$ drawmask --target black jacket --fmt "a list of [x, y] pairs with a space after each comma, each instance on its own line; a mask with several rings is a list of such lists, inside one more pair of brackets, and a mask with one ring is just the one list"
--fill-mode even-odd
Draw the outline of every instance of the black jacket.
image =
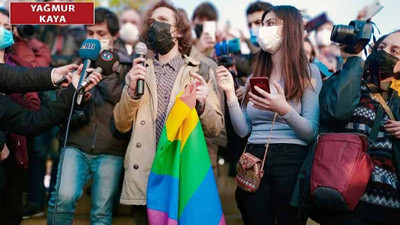
[[[83, 116], [87, 119], [82, 119], [78, 121], [70, 122], [74, 124], [69, 132], [67, 144], [69, 146], [75, 147], [84, 152], [90, 154], [106, 154], [120, 156], [124, 156], [131, 133], [123, 134], [117, 131], [114, 124], [113, 115], [113, 111], [115, 104], [119, 102], [123, 86], [123, 77], [116, 73], [105, 77], [100, 83], [90, 90], [91, 95], [90, 99], [82, 103], [82, 106], [76, 108], [75, 112], [80, 111], [82, 112], [78, 114]], [[62, 138], [65, 135], [61, 135]]]
[[[68, 115], [75, 89], [71, 83], [67, 88], [62, 91], [57, 101], [50, 103], [42, 107], [38, 112], [33, 112], [23, 108], [17, 104], [8, 99], [4, 94], [0, 94], [0, 130], [4, 132], [9, 132], [29, 136], [34, 136], [43, 132], [53, 127], [57, 124], [64, 122]], [[13, 92], [14, 93], [51, 90], [55, 88], [51, 80], [51, 74], [52, 68], [39, 68], [29, 69], [18, 67], [4, 65], [0, 65], [0, 92], [5, 93]], [[4, 140], [1, 139], [5, 135], [0, 135], [0, 150], [3, 148]]]

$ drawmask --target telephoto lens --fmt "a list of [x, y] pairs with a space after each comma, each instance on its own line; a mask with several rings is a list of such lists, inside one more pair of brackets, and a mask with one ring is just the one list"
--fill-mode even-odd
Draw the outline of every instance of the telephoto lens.
[[17, 31], [19, 35], [23, 38], [32, 39], [36, 31], [36, 27], [33, 25], [17, 25]]
[[349, 43], [352, 41], [354, 33], [354, 27], [347, 25], [335, 25], [333, 28], [331, 35], [331, 40], [335, 42], [344, 44]]
[[331, 35], [331, 41], [343, 44], [344, 46], [343, 50], [348, 53], [352, 54], [356, 54], [362, 51], [369, 42], [371, 38], [373, 31], [372, 25], [370, 21], [353, 20], [347, 25], [334, 25]]

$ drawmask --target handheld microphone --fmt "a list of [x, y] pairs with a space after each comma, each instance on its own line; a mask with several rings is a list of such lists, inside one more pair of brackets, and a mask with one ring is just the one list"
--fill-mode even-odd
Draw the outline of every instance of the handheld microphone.
[[[99, 40], [95, 39], [87, 39], [82, 42], [79, 52], [79, 56], [83, 61], [84, 59], [84, 66], [78, 83], [78, 87], [81, 85], [82, 81], [86, 78], [87, 74], [87, 69], [90, 68], [91, 62], [91, 61], [95, 61], [99, 57], [100, 53], [101, 46]], [[83, 96], [82, 90], [78, 93], [77, 103], [80, 104]]]
[[[120, 60], [118, 54], [116, 54], [110, 51], [104, 50], [100, 55], [100, 56], [96, 61], [95, 63], [96, 67], [95, 72], [97, 72], [105, 76], [111, 75], [112, 73], [116, 72], [119, 66]], [[89, 86], [91, 82], [87, 77], [81, 84], [78, 88], [77, 90], [80, 91], [84, 90], [87, 86]]]
[[[147, 51], [147, 47], [145, 43], [141, 42], [140, 42], [135, 46], [136, 58], [146, 58]], [[144, 93], [144, 80], [140, 79], [137, 82], [136, 94], [138, 97], [143, 95]], [[141, 63], [144, 67], [144, 63], [145, 62]]]

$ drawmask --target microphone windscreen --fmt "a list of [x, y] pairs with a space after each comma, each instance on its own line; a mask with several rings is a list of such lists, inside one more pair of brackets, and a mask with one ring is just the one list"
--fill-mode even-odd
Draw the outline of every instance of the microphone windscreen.
[[110, 51], [104, 50], [100, 55], [96, 61], [96, 67], [101, 67], [103, 71], [102, 74], [103, 75], [108, 76], [106, 75], [110, 75], [115, 72], [116, 72], [119, 66], [119, 62], [120, 60], [118, 54], [114, 53]]
[[79, 52], [79, 56], [82, 60], [89, 59], [93, 61], [97, 60], [100, 54], [101, 46], [99, 40], [95, 39], [87, 39], [82, 42]]
[[139, 42], [135, 47], [135, 53], [138, 55], [146, 55], [147, 53], [147, 47], [145, 43], [141, 42]]

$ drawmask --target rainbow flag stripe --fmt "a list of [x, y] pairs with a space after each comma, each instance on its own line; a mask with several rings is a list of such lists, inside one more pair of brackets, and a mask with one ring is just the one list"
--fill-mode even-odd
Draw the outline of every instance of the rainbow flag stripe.
[[150, 225], [226, 225], [222, 210], [213, 172], [211, 165], [203, 132], [195, 106], [196, 102], [194, 85], [189, 85], [176, 99], [176, 101], [170, 112], [161, 135], [156, 154], [150, 174], [147, 190], [147, 209]]

